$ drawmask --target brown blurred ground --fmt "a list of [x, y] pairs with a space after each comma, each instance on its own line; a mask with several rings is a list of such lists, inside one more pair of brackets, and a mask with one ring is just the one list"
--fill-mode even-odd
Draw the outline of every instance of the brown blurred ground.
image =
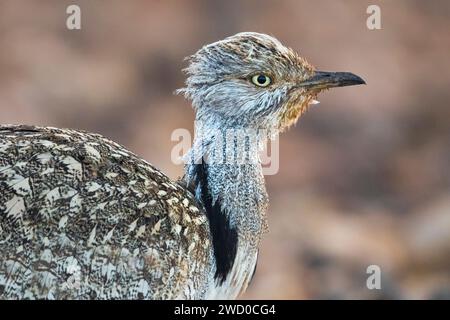
[[[183, 168], [170, 163], [170, 150], [174, 145], [169, 136], [174, 128], [192, 128], [193, 113], [188, 103], [171, 92], [183, 85], [183, 57], [192, 53], [202, 45], [241, 31], [256, 31], [272, 34], [299, 52], [320, 69], [327, 70], [352, 71], [367, 80], [368, 86], [339, 89], [322, 94], [320, 105], [307, 113], [293, 130], [281, 137], [280, 173], [266, 178], [271, 202], [269, 217], [271, 231], [261, 248], [257, 274], [244, 298], [450, 298], [450, 36], [450, 1], [338, 1], [332, 0], [308, 1], [106, 1], [29, 1], [5, 0], [0, 3], [0, 123], [23, 123], [78, 128], [98, 132], [117, 140], [175, 178], [181, 174]], [[70, 4], [80, 4], [82, 12], [82, 31], [70, 31], [65, 28], [66, 8]], [[366, 9], [369, 4], [380, 4], [382, 12], [382, 30], [369, 31], [366, 27]], [[375, 263], [382, 268], [382, 291], [366, 289], [366, 267]]]

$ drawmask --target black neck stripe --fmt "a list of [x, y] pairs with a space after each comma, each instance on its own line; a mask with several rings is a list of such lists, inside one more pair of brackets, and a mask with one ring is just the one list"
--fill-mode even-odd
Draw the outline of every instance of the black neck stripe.
[[238, 236], [236, 228], [231, 228], [229, 219], [226, 214], [221, 211], [221, 203], [219, 198], [213, 205], [211, 195], [208, 186], [208, 166], [203, 160], [201, 164], [195, 164], [195, 186], [199, 186], [201, 200], [205, 208], [209, 222], [213, 245], [216, 264], [215, 280], [216, 279], [223, 283], [233, 266], [237, 251], [238, 240]]

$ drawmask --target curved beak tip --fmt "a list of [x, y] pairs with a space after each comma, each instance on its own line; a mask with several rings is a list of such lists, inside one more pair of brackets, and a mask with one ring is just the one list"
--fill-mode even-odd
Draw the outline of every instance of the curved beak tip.
[[367, 83], [365, 81], [365, 80], [358, 76], [352, 73], [349, 73], [350, 76], [351, 74], [354, 84], [357, 85], [361, 84], [366, 85]]

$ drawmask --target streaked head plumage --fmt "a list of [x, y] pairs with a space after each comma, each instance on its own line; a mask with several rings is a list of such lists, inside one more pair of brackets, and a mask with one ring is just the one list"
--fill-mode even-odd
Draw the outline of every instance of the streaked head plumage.
[[[256, 128], [266, 128], [282, 130], [295, 123], [301, 115], [315, 99], [318, 93], [328, 87], [323, 85], [308, 86], [308, 80], [315, 78], [316, 73], [315, 68], [293, 50], [285, 46], [275, 38], [269, 35], [251, 32], [244, 32], [204, 46], [193, 55], [188, 57], [189, 65], [185, 70], [188, 76], [185, 88], [180, 90], [192, 102], [197, 114], [197, 120], [210, 120], [220, 122], [222, 126], [242, 126]], [[337, 84], [328, 86], [341, 86]]]

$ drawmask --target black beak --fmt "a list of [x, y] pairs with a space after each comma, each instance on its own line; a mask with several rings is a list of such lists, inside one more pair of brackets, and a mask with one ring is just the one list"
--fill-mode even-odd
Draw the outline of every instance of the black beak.
[[367, 84], [361, 77], [349, 72], [332, 72], [316, 71], [313, 76], [300, 83], [299, 82], [299, 87], [304, 87], [310, 89], [318, 90], [330, 88], [335, 87], [350, 86], [354, 85]]

